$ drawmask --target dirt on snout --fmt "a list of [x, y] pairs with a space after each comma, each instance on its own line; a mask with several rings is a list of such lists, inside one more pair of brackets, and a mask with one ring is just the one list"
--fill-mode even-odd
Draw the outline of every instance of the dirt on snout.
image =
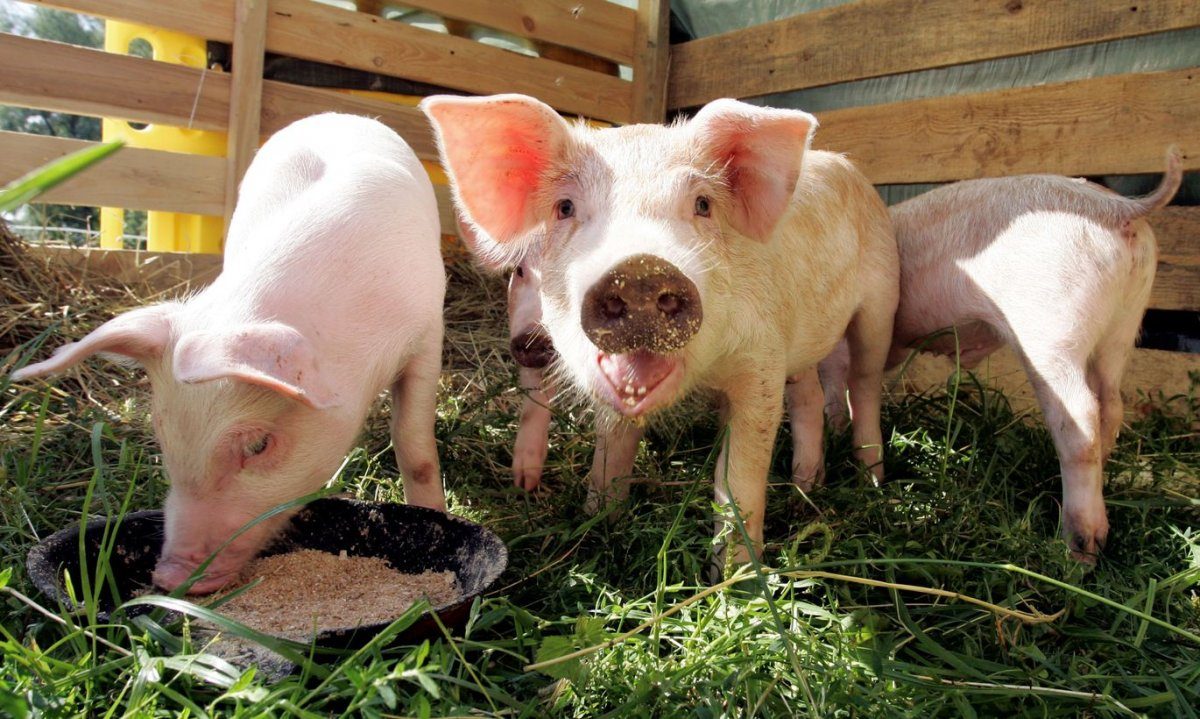
[[261, 578], [258, 584], [216, 608], [219, 613], [266, 634], [307, 642], [317, 632], [391, 622], [422, 597], [427, 597], [433, 607], [454, 601], [461, 595], [453, 571], [426, 571], [420, 574], [400, 574], [383, 558], [339, 555], [312, 549], [304, 549], [256, 559], [243, 570], [244, 585]]

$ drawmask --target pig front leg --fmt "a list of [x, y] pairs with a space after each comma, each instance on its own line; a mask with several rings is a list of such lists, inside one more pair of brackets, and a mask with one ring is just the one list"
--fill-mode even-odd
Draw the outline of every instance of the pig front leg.
[[818, 378], [818, 370], [814, 367], [787, 378], [785, 390], [793, 442], [792, 480], [803, 492], [809, 492], [824, 481], [824, 447], [822, 407], [827, 401]]
[[1088, 384], [1085, 363], [1058, 351], [1055, 347], [1040, 353], [1022, 353], [1028, 375], [1043, 412], [1059, 458], [1062, 477], [1062, 531], [1076, 560], [1092, 563], [1105, 543], [1109, 529], [1103, 497], [1102, 438], [1099, 401]]
[[[721, 407], [722, 423], [728, 429], [718, 456], [715, 471], [715, 499], [717, 504], [728, 508], [729, 513], [717, 520], [717, 535], [727, 537], [724, 544], [714, 548], [714, 579], [725, 570], [727, 559], [739, 565], [750, 562], [752, 550], [756, 555], [761, 555], [768, 472], [775, 438], [782, 420], [784, 385], [780, 380], [784, 373], [778, 368], [762, 368], [748, 375], [744, 375], [727, 384]], [[816, 410], [819, 414], [821, 405], [819, 385], [814, 370], [810, 376], [816, 387]], [[733, 514], [735, 510], [745, 530], [744, 537]], [[732, 554], [727, 551], [728, 544], [733, 544]]]
[[521, 367], [519, 371], [521, 386], [526, 392], [521, 409], [518, 431], [513, 450], [512, 471], [515, 485], [527, 491], [535, 490], [540, 484], [548, 449], [549, 426], [551, 421], [550, 403], [553, 397], [553, 388], [545, 379], [540, 369]]
[[630, 476], [633, 467], [638, 445], [644, 433], [644, 427], [620, 420], [604, 422], [598, 427], [595, 453], [589, 479], [589, 488], [584, 510], [590, 515], [596, 515], [612, 502], [624, 500], [628, 495], [628, 482], [613, 482], [617, 478]]
[[441, 367], [441, 332], [436, 330], [411, 359], [391, 388], [392, 410], [392, 437], [396, 459], [403, 479], [406, 503], [446, 511], [445, 498], [440, 472], [435, 435], [437, 393]]

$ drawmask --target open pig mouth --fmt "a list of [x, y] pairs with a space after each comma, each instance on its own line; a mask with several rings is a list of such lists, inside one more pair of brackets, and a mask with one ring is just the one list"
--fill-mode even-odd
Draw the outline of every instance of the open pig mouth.
[[599, 392], [619, 411], [627, 417], [639, 417], [670, 403], [680, 386], [682, 377], [682, 361], [678, 356], [656, 354], [642, 349], [631, 353], [613, 354], [599, 353], [597, 357], [598, 366], [604, 381], [600, 383]]

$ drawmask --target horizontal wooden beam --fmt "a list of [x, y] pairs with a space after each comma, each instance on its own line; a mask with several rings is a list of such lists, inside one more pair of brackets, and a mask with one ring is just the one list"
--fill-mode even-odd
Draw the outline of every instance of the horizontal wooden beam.
[[[1189, 372], [1200, 372], [1200, 354], [1143, 349], [1133, 349], [1122, 382], [1121, 390], [1127, 415], [1138, 411], [1139, 393], [1145, 393], [1153, 398], [1160, 391], [1167, 397], [1188, 393], [1189, 389]], [[1004, 348], [989, 356], [974, 372], [983, 382], [1002, 390], [1017, 411], [1035, 411], [1040, 421], [1036, 398], [1018, 359], [1011, 349]], [[902, 377], [888, 377], [900, 392], [923, 391], [944, 386], [954, 368], [950, 359], [920, 354], [908, 367]]]
[[1072, 175], [1090, 175], [1163, 172], [1166, 147], [1175, 143], [1181, 148], [1186, 170], [1200, 169], [1200, 68], [1160, 72], [1125, 74], [1058, 84], [838, 110], [817, 114], [821, 124], [814, 136], [814, 147], [846, 153], [875, 184], [939, 182], [979, 177], [1043, 172]]
[[[444, 35], [382, 18], [305, 0], [270, 0], [266, 42], [268, 52], [421, 82], [478, 94], [516, 92], [536, 96], [561, 111], [620, 123], [629, 122], [633, 115], [632, 83], [617, 77], [545, 59], [529, 57], [464, 38]], [[165, 28], [227, 43], [233, 40], [234, 0], [161, 0], [151, 3], [128, 0], [54, 0], [44, 3], [74, 11]]]
[[719, 97], [750, 97], [872, 77], [973, 62], [1200, 26], [1200, 4], [1192, 0], [1107, 0], [1030, 2], [1026, 0], [861, 0], [673, 46], [668, 102], [670, 108], [694, 107]]
[[[229, 74], [0, 33], [0, 65], [10, 70], [0, 74], [0, 103], [69, 113], [222, 132], [227, 130], [231, 87]], [[263, 81], [262, 130], [264, 137], [303, 117], [320, 112], [336, 111], [375, 117], [399, 132], [423, 159], [437, 159], [437, 151], [426, 117], [414, 107], [336, 90], [306, 87], [273, 81]]]
[[[155, 210], [221, 216], [224, 210], [225, 162], [223, 158], [181, 154], [126, 147], [39, 197], [40, 202]], [[0, 165], [0, 184], [7, 183], [52, 160], [94, 144], [87, 141], [0, 131], [0, 157], [6, 158]]]
[[1200, 312], [1200, 206], [1168, 206], [1152, 214], [1148, 219], [1158, 240], [1159, 262], [1150, 304], [1152, 308]]
[[143, 123], [172, 125], [212, 131], [224, 131], [228, 124], [230, 88], [228, 75], [204, 70], [54, 42], [0, 33], [0, 86], [0, 103], [91, 116], [119, 118]]
[[553, 43], [628, 65], [634, 62], [634, 33], [636, 14], [635, 10], [604, 0], [507, 0], [503, 3], [492, 0], [407, 0], [404, 5], [420, 8], [439, 16], [482, 25], [533, 40]]

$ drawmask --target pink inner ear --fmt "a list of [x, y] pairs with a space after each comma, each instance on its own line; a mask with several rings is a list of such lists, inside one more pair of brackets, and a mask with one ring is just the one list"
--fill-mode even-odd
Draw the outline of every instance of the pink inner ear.
[[815, 118], [803, 111], [762, 108], [731, 100], [718, 100], [705, 105], [692, 121], [700, 144], [705, 147], [718, 166], [724, 166], [731, 185], [733, 205], [729, 218], [734, 228], [743, 234], [760, 241], [766, 241], [788, 208], [799, 177], [803, 157], [816, 124]]
[[451, 177], [457, 203], [469, 227], [479, 227], [473, 247], [484, 261], [505, 259], [515, 248], [504, 247], [520, 240], [538, 221], [533, 201], [547, 170], [558, 158], [569, 134], [567, 126], [551, 108], [533, 98], [517, 95], [500, 95], [482, 98], [439, 96], [427, 98], [419, 105], [433, 123], [444, 166]]
[[292, 327], [278, 323], [251, 323], [220, 330], [205, 330], [190, 332], [179, 340], [174, 352], [174, 373], [177, 380], [186, 383], [197, 383], [228, 378], [267, 388], [317, 409], [324, 409], [337, 405], [338, 397], [319, 370], [316, 356], [307, 339]]

